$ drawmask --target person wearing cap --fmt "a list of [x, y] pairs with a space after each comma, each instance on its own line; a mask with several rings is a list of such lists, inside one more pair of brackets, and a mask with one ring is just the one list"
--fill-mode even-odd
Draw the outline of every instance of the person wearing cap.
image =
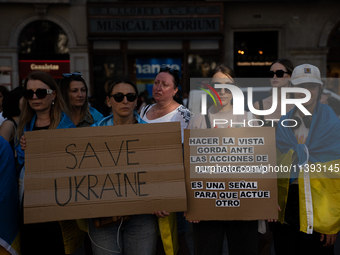
[[[277, 161], [278, 165], [287, 166], [291, 169], [290, 173], [278, 173], [278, 182], [279, 222], [272, 224], [275, 251], [276, 255], [285, 254], [334, 254], [334, 245], [337, 234], [340, 230], [340, 178], [340, 153], [340, 121], [330, 107], [319, 102], [322, 92], [323, 84], [319, 69], [315, 66], [308, 64], [304, 64], [296, 67], [293, 71], [291, 78], [293, 86], [307, 89], [311, 96], [309, 100], [301, 105], [312, 115], [304, 114], [300, 108], [295, 107], [280, 119], [280, 123], [284, 119], [293, 119], [296, 127], [286, 127], [282, 125], [278, 125], [276, 137], [276, 143], [278, 151]], [[301, 99], [307, 96], [303, 93], [295, 93], [295, 99]]]

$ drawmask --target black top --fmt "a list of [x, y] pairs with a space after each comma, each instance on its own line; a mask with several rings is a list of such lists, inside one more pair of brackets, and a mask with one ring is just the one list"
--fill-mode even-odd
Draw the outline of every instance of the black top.
[[48, 126], [40, 127], [38, 127], [34, 126], [32, 131], [36, 131], [49, 129], [49, 124]]

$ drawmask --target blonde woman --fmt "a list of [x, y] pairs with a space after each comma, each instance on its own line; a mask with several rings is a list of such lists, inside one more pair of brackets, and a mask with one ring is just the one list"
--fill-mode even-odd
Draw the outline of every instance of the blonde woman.
[[[24, 89], [23, 93], [24, 99], [24, 105], [19, 122], [17, 133], [17, 140], [27, 131], [34, 131], [50, 129], [71, 128], [75, 126], [65, 113], [64, 103], [59, 88], [52, 76], [47, 73], [40, 71], [36, 71], [29, 74], [24, 83]], [[64, 254], [64, 247], [61, 230], [60, 226], [58, 222], [49, 222], [47, 223], [41, 223], [24, 225], [21, 234], [21, 246], [23, 254]], [[19, 191], [19, 196], [23, 197], [24, 175], [25, 171], [24, 162], [24, 151], [21, 147], [26, 145], [25, 139], [22, 139], [21, 144], [17, 144], [16, 149], [18, 156], [18, 161], [23, 167], [20, 172]]]

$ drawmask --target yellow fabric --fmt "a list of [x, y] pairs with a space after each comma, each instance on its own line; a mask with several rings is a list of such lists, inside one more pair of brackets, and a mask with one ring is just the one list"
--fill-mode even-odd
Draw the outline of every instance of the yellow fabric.
[[[0, 245], [0, 255], [5, 255], [16, 254], [20, 255], [21, 254], [20, 245], [20, 232], [19, 232], [16, 237], [10, 245], [6, 243], [7, 242], [0, 238], [0, 241], [6, 242], [1, 244]], [[5, 246], [2, 246], [3, 245]]]
[[76, 222], [79, 229], [85, 232], [88, 232], [88, 220], [86, 219], [77, 219]]
[[59, 223], [61, 227], [63, 238], [65, 253], [68, 254], [74, 253], [79, 247], [83, 244], [86, 233], [78, 228], [76, 220], [70, 220], [68, 221], [60, 221]]
[[163, 243], [164, 251], [166, 255], [176, 255], [178, 251], [179, 248], [178, 241], [177, 222], [176, 213], [170, 213], [170, 215], [164, 218], [158, 218], [159, 229], [161, 237]]
[[[285, 222], [284, 221], [285, 210], [288, 196], [289, 182], [290, 175], [289, 173], [279, 172], [277, 176], [278, 202], [279, 205], [281, 209], [281, 211], [279, 211], [279, 216], [278, 218], [281, 223]], [[278, 149], [277, 152], [277, 164], [279, 167], [281, 163], [284, 166], [289, 165], [291, 161], [294, 151], [292, 150], [288, 151], [287, 153], [282, 155]]]
[[19, 233], [16, 237], [12, 244], [11, 245], [12, 248], [19, 254], [21, 254], [20, 245], [21, 236], [20, 238], [20, 231]]
[[[314, 172], [309, 172], [313, 207], [313, 230], [320, 233], [327, 234], [337, 234], [340, 230], [340, 178], [333, 178], [340, 173], [332, 173], [328, 170], [330, 167], [335, 168], [337, 163], [340, 168], [340, 160], [336, 160], [324, 163], [314, 163], [314, 165], [320, 164], [322, 170], [320, 173]], [[288, 196], [289, 184], [289, 173], [280, 173], [278, 176], [278, 199], [279, 205], [282, 211], [279, 214], [279, 221], [283, 223], [284, 221], [285, 210]], [[298, 181], [299, 185], [299, 200], [300, 222], [300, 231], [307, 233], [307, 218], [305, 196], [304, 176], [302, 171], [300, 172]], [[277, 164], [290, 167], [292, 160], [293, 150], [289, 150], [288, 152], [278, 157]], [[325, 174], [323, 171], [325, 166], [327, 170]], [[309, 168], [311, 168], [311, 162], [309, 162]]]

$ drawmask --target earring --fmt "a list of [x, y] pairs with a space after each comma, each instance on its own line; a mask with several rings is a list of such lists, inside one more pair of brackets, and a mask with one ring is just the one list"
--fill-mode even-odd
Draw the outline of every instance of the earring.
[[54, 100], [52, 100], [52, 105], [54, 105]]

